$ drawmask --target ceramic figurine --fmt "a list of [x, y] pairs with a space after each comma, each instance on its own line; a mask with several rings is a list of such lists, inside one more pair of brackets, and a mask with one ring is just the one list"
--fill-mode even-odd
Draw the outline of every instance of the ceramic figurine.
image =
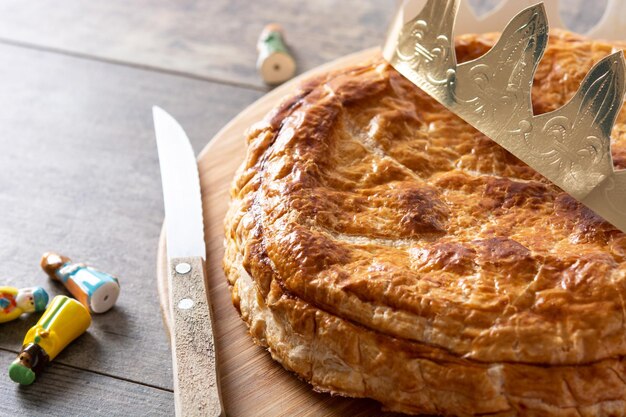
[[53, 279], [62, 283], [70, 293], [93, 313], [104, 313], [113, 307], [119, 295], [120, 288], [118, 279], [108, 274], [102, 272], [80, 263], [72, 263], [70, 259], [65, 256], [50, 252], [43, 255], [41, 262], [41, 266], [46, 273]]
[[36, 287], [20, 289], [4, 286], [0, 286], [0, 323], [8, 322], [17, 318], [25, 313], [40, 312], [45, 310], [49, 299], [48, 295], [44, 289], [40, 287]]
[[270, 24], [265, 27], [258, 40], [257, 47], [259, 54], [257, 64], [257, 68], [261, 75], [265, 83], [272, 85], [281, 83], [290, 79], [295, 75], [296, 67], [295, 61], [288, 51], [283, 39], [283, 32], [281, 27], [276, 24]]
[[25, 337], [21, 351], [17, 358], [9, 367], [9, 376], [13, 381], [22, 385], [31, 385], [47, 364], [51, 361], [70, 343], [87, 330], [91, 323], [91, 316], [87, 308], [77, 301], [66, 296], [56, 296], [52, 301], [36, 325], [29, 330]]

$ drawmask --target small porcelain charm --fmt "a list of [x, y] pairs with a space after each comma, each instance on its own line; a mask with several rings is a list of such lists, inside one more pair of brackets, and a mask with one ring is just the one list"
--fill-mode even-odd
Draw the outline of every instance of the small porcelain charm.
[[20, 289], [10, 287], [0, 286], [0, 323], [8, 322], [17, 318], [25, 313], [40, 312], [45, 310], [49, 299], [48, 295], [44, 289], [40, 287], [36, 287]]
[[117, 278], [113, 276], [80, 263], [72, 263], [70, 259], [65, 256], [50, 252], [43, 255], [41, 262], [41, 266], [46, 273], [53, 279], [62, 283], [70, 293], [93, 313], [103, 313], [111, 309], [116, 302], [120, 291], [120, 286]]
[[25, 337], [22, 349], [16, 360], [9, 366], [9, 376], [14, 382], [24, 385], [31, 385], [47, 364], [51, 361], [68, 345], [87, 330], [91, 323], [91, 316], [88, 310], [79, 302], [66, 296], [56, 296], [52, 301], [36, 325], [29, 330]]
[[261, 75], [265, 83], [272, 85], [281, 83], [290, 79], [295, 75], [296, 67], [295, 61], [288, 51], [283, 39], [283, 35], [282, 28], [276, 24], [270, 24], [265, 27], [259, 38], [257, 46], [259, 54], [257, 64], [257, 68]]

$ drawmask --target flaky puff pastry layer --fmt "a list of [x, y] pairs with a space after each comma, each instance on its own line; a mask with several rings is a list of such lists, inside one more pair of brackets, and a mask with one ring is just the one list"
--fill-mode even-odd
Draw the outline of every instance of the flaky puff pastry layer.
[[[226, 220], [226, 252], [224, 263], [234, 302], [257, 342], [268, 347], [274, 358], [321, 390], [349, 396], [374, 398], [393, 411], [454, 415], [626, 415], [624, 299], [626, 295], [626, 236], [444, 108], [379, 59], [361, 66], [344, 69], [305, 82], [296, 93], [248, 131], [248, 154], [233, 183], [231, 205]], [[614, 45], [590, 41], [564, 31], [553, 32], [532, 89], [535, 114], [557, 109], [573, 96], [591, 65], [610, 53]], [[465, 36], [457, 39], [457, 58], [462, 62], [479, 56], [493, 45], [497, 35]], [[613, 158], [618, 169], [626, 169], [626, 111], [622, 111], [613, 133]]]

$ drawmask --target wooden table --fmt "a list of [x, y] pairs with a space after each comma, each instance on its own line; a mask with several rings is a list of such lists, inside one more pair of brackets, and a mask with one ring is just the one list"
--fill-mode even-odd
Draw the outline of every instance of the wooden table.
[[[22, 287], [42, 284], [52, 295], [65, 293], [62, 287], [49, 282], [37, 264], [43, 251], [54, 250], [118, 275], [123, 289], [116, 308], [106, 314], [95, 316], [91, 330], [62, 353], [32, 387], [18, 387], [9, 380], [5, 370], [18, 352], [26, 330], [36, 322], [35, 316], [0, 326], [0, 415], [34, 416], [170, 416], [174, 410], [170, 346], [161, 319], [155, 282], [156, 252], [163, 213], [159, 171], [150, 110], [155, 103], [170, 111], [185, 127], [197, 152], [231, 118], [267, 91], [255, 70], [255, 41], [265, 23], [276, 21], [283, 24], [301, 72], [338, 57], [380, 43], [394, 6], [394, 0], [254, 0], [106, 0], [3, 0], [0, 4], [0, 272], [0, 284]], [[563, 18], [583, 30], [599, 19], [606, 0], [594, 1], [594, 7], [582, 10], [583, 0], [569, 0]], [[498, 0], [474, 0], [477, 9], [485, 11]]]

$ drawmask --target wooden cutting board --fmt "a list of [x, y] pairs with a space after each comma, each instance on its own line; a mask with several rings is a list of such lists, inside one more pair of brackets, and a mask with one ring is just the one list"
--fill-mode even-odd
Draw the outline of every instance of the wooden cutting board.
[[[203, 207], [207, 253], [206, 267], [208, 284], [215, 320], [214, 328], [222, 392], [226, 412], [229, 417], [296, 416], [392, 416], [397, 414], [382, 413], [378, 403], [371, 400], [342, 398], [313, 392], [310, 385], [303, 382], [272, 359], [266, 350], [253, 344], [246, 326], [232, 305], [226, 279], [222, 269], [223, 245], [223, 220], [228, 206], [230, 185], [236, 170], [243, 160], [246, 150], [244, 139], [246, 130], [254, 123], [260, 120], [287, 95], [294, 91], [301, 80], [316, 74], [365, 61], [379, 53], [378, 47], [347, 56], [319, 67], [277, 88], [254, 103], [237, 116], [214, 137], [199, 155], [199, 169], [203, 200]], [[158, 253], [158, 263], [157, 272], [159, 293], [166, 328], [171, 329], [168, 291], [167, 262], [164, 236], [162, 232]]]

